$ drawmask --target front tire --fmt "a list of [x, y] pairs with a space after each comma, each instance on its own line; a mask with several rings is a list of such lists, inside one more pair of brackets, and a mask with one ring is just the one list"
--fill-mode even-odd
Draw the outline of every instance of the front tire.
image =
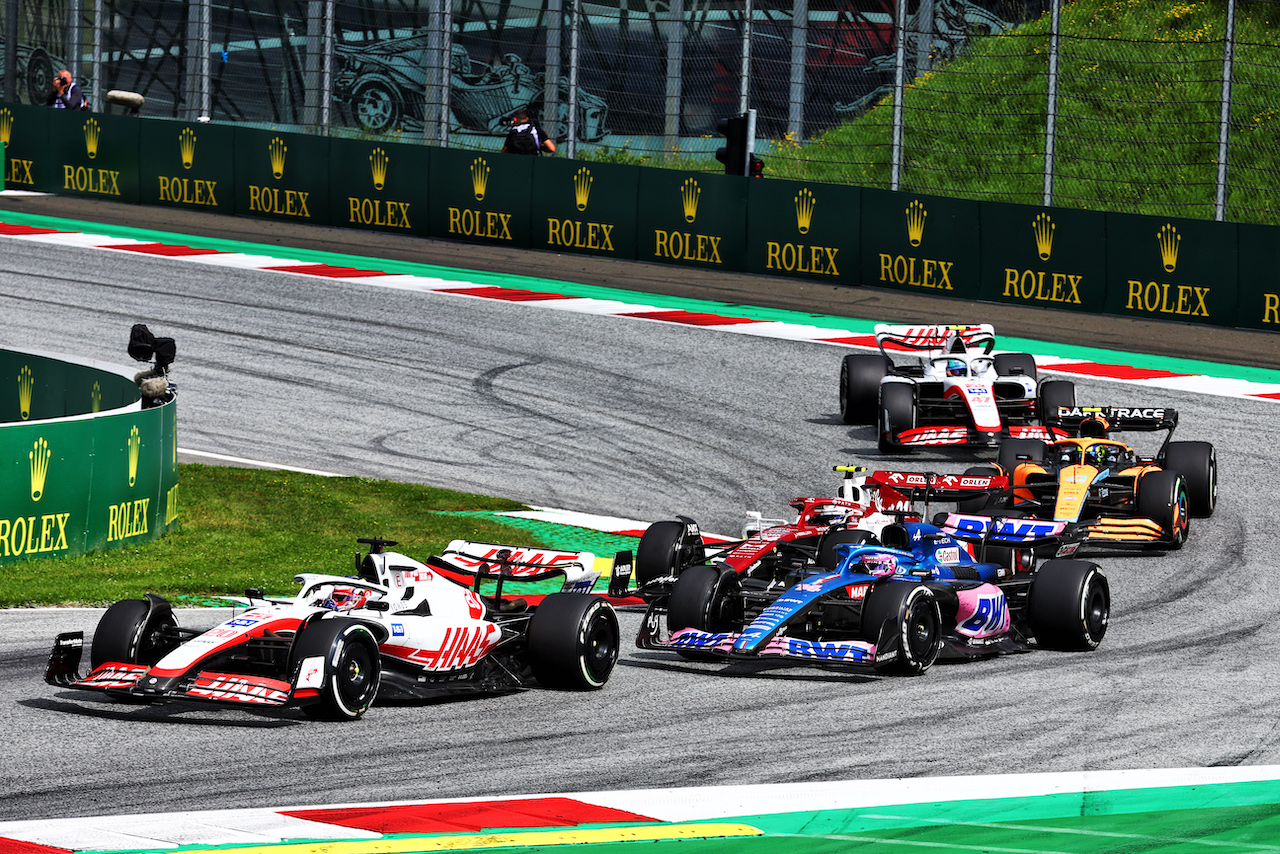
[[158, 595], [149, 600], [137, 599], [121, 600], [110, 606], [101, 617], [94, 634], [90, 654], [91, 666], [95, 668], [108, 661], [137, 664], [153, 665], [178, 645], [171, 630], [178, 625], [168, 602]]
[[875, 422], [880, 381], [888, 373], [890, 362], [884, 356], [876, 354], [851, 354], [845, 356], [841, 364], [839, 397], [841, 417], [846, 424], [871, 424]]
[[369, 629], [356, 621], [344, 619], [320, 619], [312, 622], [301, 633], [295, 645], [294, 658], [294, 671], [308, 658], [320, 657], [324, 659], [325, 674], [318, 701], [302, 707], [304, 714], [310, 718], [335, 721], [350, 721], [358, 719], [366, 712], [376, 697], [381, 677], [381, 666], [377, 641]]
[[[668, 604], [667, 622], [669, 631], [673, 633], [688, 628], [711, 633], [730, 632], [738, 628], [741, 622], [740, 580], [736, 572], [707, 565], [690, 567], [681, 575], [672, 589]], [[698, 661], [716, 660], [716, 656], [691, 650], [679, 649], [678, 654], [687, 659]]]
[[706, 555], [701, 539], [695, 541], [687, 535], [688, 531], [686, 523], [678, 521], [660, 521], [652, 524], [645, 530], [637, 547], [635, 562], [636, 583], [640, 588], [659, 578], [678, 576], [685, 567], [702, 561]]
[[896, 441], [899, 434], [916, 426], [917, 407], [914, 387], [908, 384], [896, 382], [880, 386], [879, 401], [880, 424], [878, 442], [879, 450], [883, 453], [903, 452], [904, 448]]
[[[896, 647], [898, 654], [886, 664], [874, 664], [876, 670], [886, 674], [910, 676], [922, 675], [936, 660], [942, 647], [942, 622], [939, 604], [931, 589], [920, 583], [888, 580], [874, 584], [865, 601], [862, 618], [863, 639], [877, 644], [876, 658]], [[888, 650], [882, 647], [887, 642]]]
[[386, 133], [393, 130], [399, 125], [401, 118], [401, 104], [398, 95], [388, 84], [378, 80], [372, 80], [359, 85], [355, 90], [352, 97], [353, 110], [357, 122], [366, 133]]
[[1037, 642], [1042, 648], [1069, 651], [1089, 651], [1097, 648], [1106, 633], [1109, 620], [1110, 599], [1108, 582], [1098, 565], [1087, 561], [1055, 559], [1044, 563], [1036, 573], [1028, 593], [1028, 623]]
[[1162, 467], [1182, 474], [1185, 479], [1191, 514], [1200, 517], [1210, 517], [1216, 508], [1217, 469], [1215, 449], [1211, 443], [1200, 441], [1181, 441], [1168, 443]]
[[1189, 500], [1186, 482], [1180, 472], [1172, 470], [1160, 470], [1142, 476], [1137, 483], [1137, 515], [1153, 520], [1171, 535], [1172, 540], [1165, 545], [1172, 549], [1180, 549], [1187, 539], [1189, 532]]

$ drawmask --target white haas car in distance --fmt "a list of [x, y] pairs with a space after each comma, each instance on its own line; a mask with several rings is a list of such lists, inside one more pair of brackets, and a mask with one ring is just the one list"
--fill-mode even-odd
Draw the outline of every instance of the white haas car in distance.
[[[584, 573], [595, 577], [592, 554], [453, 541], [445, 554], [422, 563], [384, 548], [395, 542], [361, 538], [369, 548], [352, 576], [301, 574], [294, 579], [302, 589], [291, 598], [271, 598], [251, 589], [240, 602], [248, 608], [207, 631], [179, 627], [169, 602], [156, 594], [117, 602], [105, 611], [91, 640], [91, 672], [79, 676], [83, 632], [62, 633], [55, 642], [45, 679], [56, 686], [100, 692], [129, 702], [202, 701], [252, 708], [299, 707], [308, 717], [351, 721], [362, 716], [376, 698], [427, 699], [457, 692], [492, 693], [538, 686], [574, 690], [595, 690], [607, 683], [619, 651], [619, 628], [614, 608], [603, 597], [576, 592], [555, 592], [526, 599], [502, 595], [503, 580], [535, 581], [564, 578], [563, 587], [580, 586]], [[479, 593], [486, 580], [497, 581], [491, 596]], [[448, 576], [471, 578], [471, 588]]]
[[995, 338], [991, 325], [964, 325], [904, 326], [880, 324], [874, 327], [880, 354], [849, 354], [842, 361], [840, 376], [840, 410], [846, 424], [876, 424], [879, 449], [885, 453], [905, 450], [915, 446], [997, 445], [1004, 438], [1043, 438], [1045, 414], [1076, 405], [1074, 384], [1066, 380], [1039, 380], [1034, 358], [1028, 353], [993, 353]]

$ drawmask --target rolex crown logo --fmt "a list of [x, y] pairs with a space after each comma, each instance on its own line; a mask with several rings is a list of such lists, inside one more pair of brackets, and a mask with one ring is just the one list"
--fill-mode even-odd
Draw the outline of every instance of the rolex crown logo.
[[34, 378], [29, 366], [24, 365], [20, 371], [18, 380], [19, 388], [20, 415], [22, 420], [27, 420], [30, 415], [34, 384]]
[[689, 224], [696, 220], [699, 198], [701, 192], [696, 180], [688, 177], [681, 188], [681, 195], [684, 217]]
[[922, 242], [925, 220], [927, 212], [923, 205], [917, 200], [913, 200], [906, 209], [908, 238], [911, 246], [919, 246]]
[[92, 159], [96, 158], [101, 132], [101, 128], [95, 119], [91, 118], [84, 123], [84, 135], [88, 157]]
[[133, 425], [129, 436], [128, 443], [129, 476], [128, 481], [130, 487], [134, 486], [136, 482], [140, 447], [140, 434], [136, 425]]
[[1163, 264], [1165, 272], [1173, 272], [1177, 265], [1180, 237], [1176, 229], [1170, 224], [1165, 224], [1157, 234]]
[[797, 220], [797, 227], [800, 234], [807, 234], [809, 231], [816, 202], [814, 195], [807, 188], [803, 188], [795, 198], [795, 208]]
[[31, 488], [30, 494], [33, 501], [39, 501], [43, 495], [48, 471], [48, 466], [51, 456], [51, 452], [45, 439], [41, 437], [35, 441], [33, 448], [29, 453]]
[[102, 396], [100, 385], [96, 380], [91, 391], [91, 411], [95, 413], [100, 411]]
[[384, 189], [386, 178], [389, 158], [384, 150], [379, 147], [374, 149], [370, 156], [370, 161], [372, 177], [375, 189], [380, 190]]
[[1056, 227], [1047, 213], [1042, 212], [1034, 218], [1032, 225], [1039, 258], [1046, 261], [1050, 258], [1054, 233]]
[[283, 175], [287, 150], [287, 146], [281, 138], [275, 137], [269, 144], [269, 149], [272, 172], [274, 179], [280, 179]]
[[574, 178], [574, 191], [576, 207], [580, 211], [584, 211], [587, 206], [593, 180], [589, 169], [584, 167], [579, 169]]
[[194, 157], [196, 140], [197, 140], [195, 133], [189, 128], [184, 128], [179, 136], [179, 143], [183, 169], [191, 169]]
[[13, 114], [8, 108], [0, 109], [0, 140], [6, 147], [10, 143], [13, 120]]
[[476, 158], [471, 167], [471, 176], [474, 196], [476, 200], [483, 200], [486, 192], [488, 178], [490, 170], [486, 162], [483, 158]]

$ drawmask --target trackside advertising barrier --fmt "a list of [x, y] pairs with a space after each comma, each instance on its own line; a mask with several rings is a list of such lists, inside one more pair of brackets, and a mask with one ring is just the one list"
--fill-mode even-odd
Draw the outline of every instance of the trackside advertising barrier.
[[1270, 227], [969, 200], [773, 178], [755, 180], [718, 174], [549, 157], [530, 157], [366, 139], [326, 137], [275, 129], [59, 111], [8, 102], [0, 105], [0, 141], [6, 146], [5, 186], [357, 229], [776, 276], [1073, 311], [1280, 331], [1280, 229]]
[[103, 366], [83, 365], [33, 353], [0, 350], [0, 377], [10, 377], [12, 393], [0, 395], [0, 463], [5, 474], [0, 480], [0, 565], [27, 559], [79, 555], [159, 538], [177, 522], [179, 506], [176, 449], [176, 402], [143, 410], [131, 378]]

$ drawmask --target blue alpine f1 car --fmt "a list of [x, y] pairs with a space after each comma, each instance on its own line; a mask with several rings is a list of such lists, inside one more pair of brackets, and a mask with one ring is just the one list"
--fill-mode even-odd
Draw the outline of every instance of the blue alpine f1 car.
[[1034, 549], [1054, 543], [1060, 555], [1073, 553], [1074, 545], [1060, 543], [1066, 524], [1033, 519], [953, 513], [936, 516], [937, 526], [910, 514], [857, 542], [844, 542], [834, 548], [840, 559], [833, 568], [799, 562], [788, 577], [737, 571], [724, 562], [686, 567], [665, 593], [652, 598], [636, 644], [642, 649], [668, 649], [695, 660], [740, 659], [781, 660], [866, 667], [881, 673], [921, 675], [940, 657], [971, 658], [1035, 648], [1084, 651], [1096, 649], [1106, 632], [1110, 608], [1109, 583], [1100, 568], [1092, 562], [1056, 557], [1035, 567]]

